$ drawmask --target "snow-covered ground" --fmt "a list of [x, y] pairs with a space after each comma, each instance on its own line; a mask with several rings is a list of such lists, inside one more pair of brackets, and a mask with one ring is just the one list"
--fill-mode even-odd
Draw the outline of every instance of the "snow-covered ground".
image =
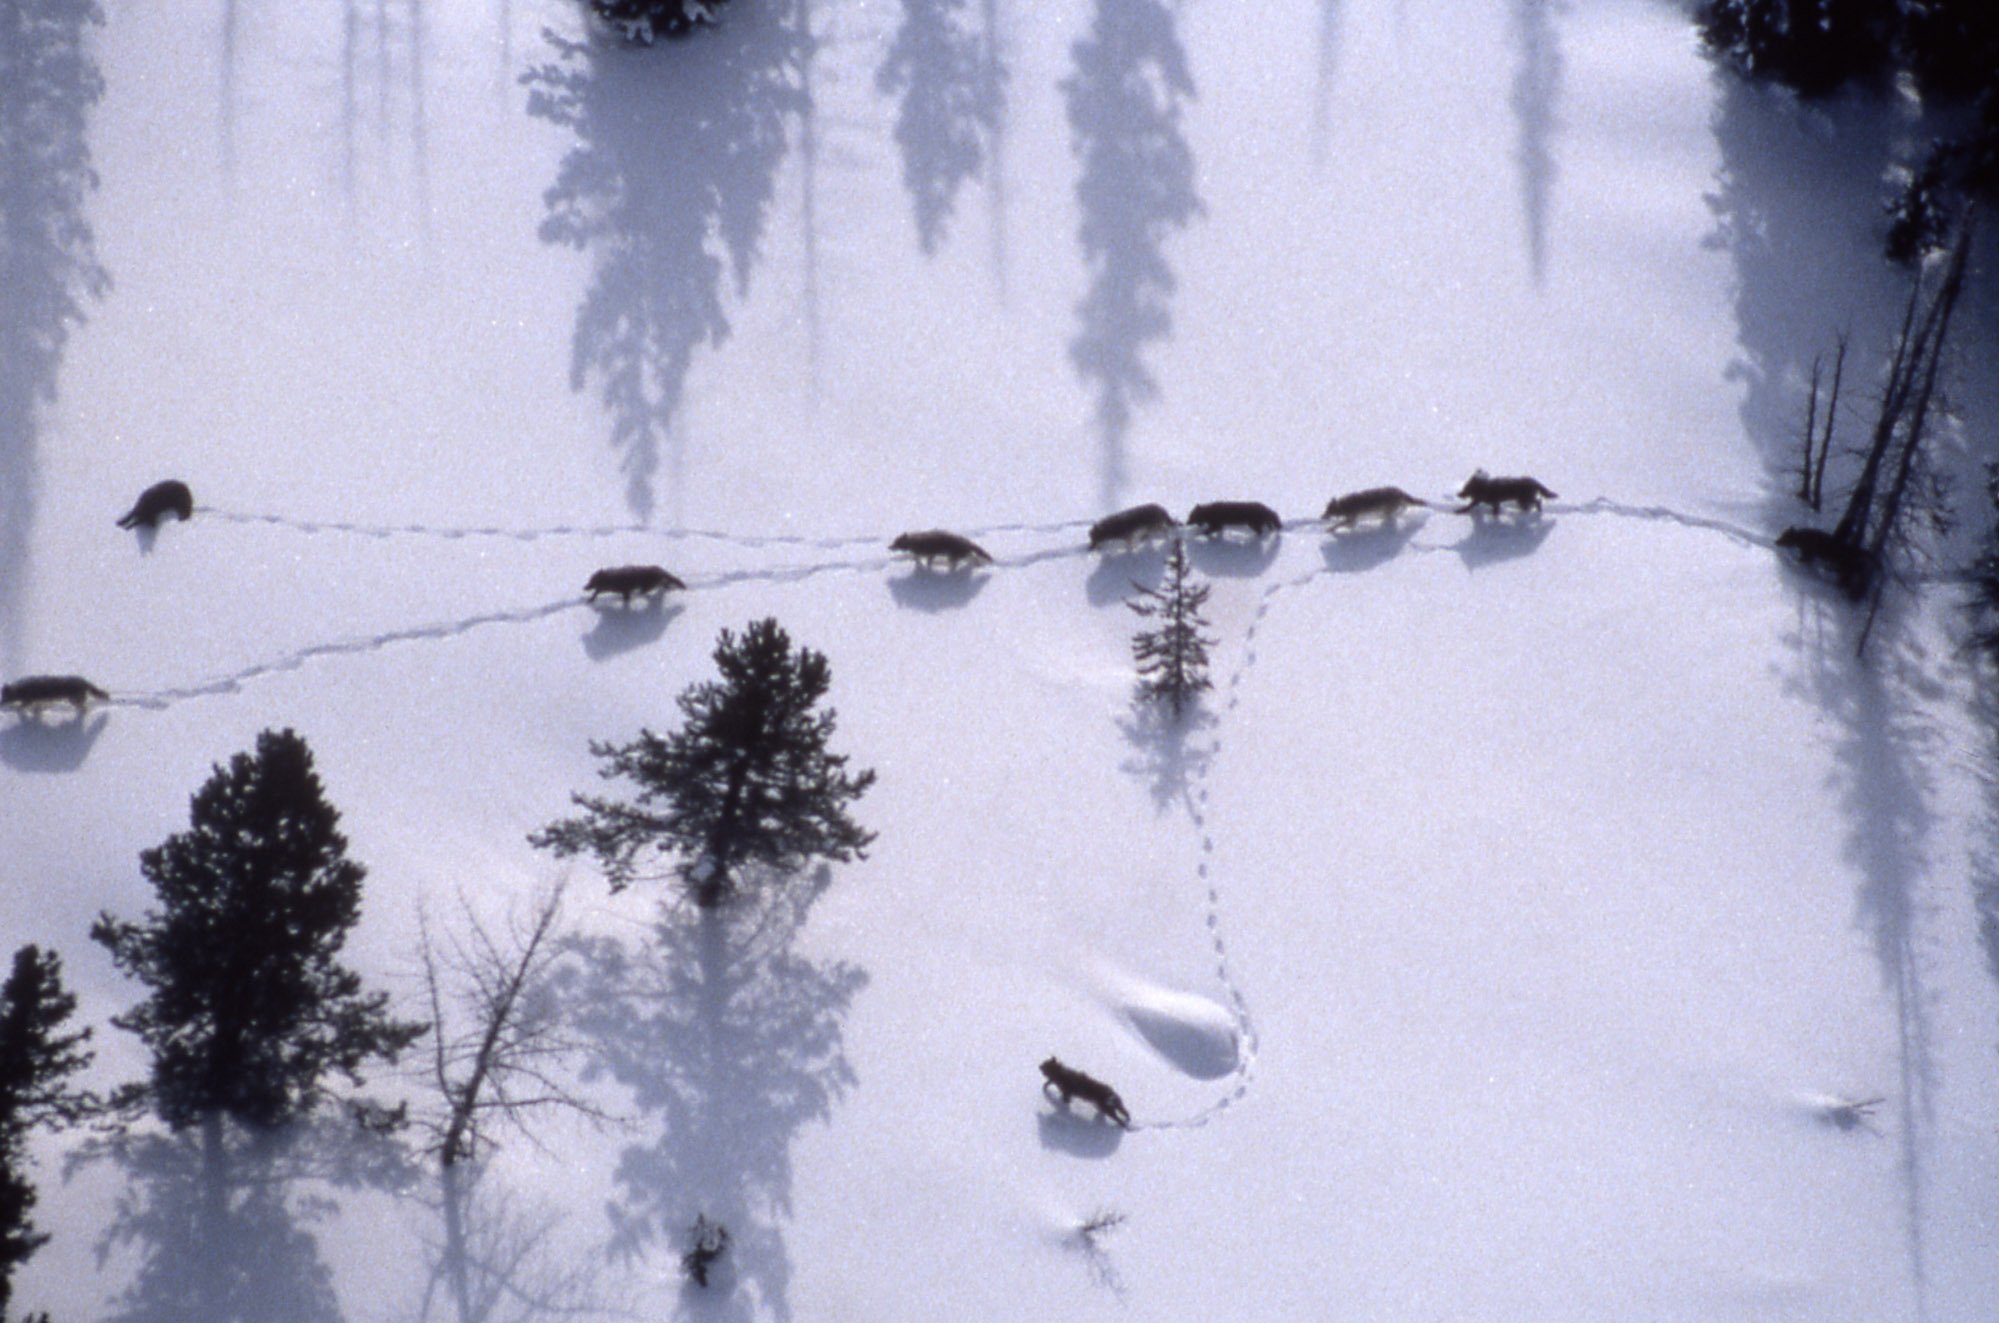
[[[1999, 997], [1972, 904], [1995, 824], [1945, 593], [1899, 609], [1858, 666], [1848, 608], [1772, 554], [1810, 364], [1845, 330], [1871, 372], [1905, 289], [1873, 256], [1879, 117], [1852, 105], [1805, 112], [1712, 75], [1678, 4], [1330, 0], [1241, 8], [1150, 0], [734, 0], [714, 33], [644, 53], [589, 43], [561, 0], [108, 3], [88, 42], [105, 94], [52, 107], [87, 122], [92, 232], [9, 260], [46, 285], [100, 262], [112, 281], [62, 347], [45, 303], [0, 289], [14, 359], [0, 372], [0, 673], [87, 672], [114, 700], [76, 723], [0, 723], [0, 933], [61, 951], [111, 1085], [144, 1064], [108, 1019], [139, 996], [85, 936], [92, 917], [150, 906], [136, 854], [186, 824], [188, 795], [267, 726], [304, 733], [369, 884], [351, 961], [422, 1014], [417, 928], [501, 922], [565, 875], [579, 944], [560, 992], [584, 1042], [576, 1078], [620, 1123], [504, 1137], [474, 1207], [524, 1293], [491, 1315], [840, 1319], [1973, 1320], [1999, 1298]], [[760, 931], [707, 932], [655, 890], [617, 894], [525, 842], [596, 780], [587, 742], [669, 727], [722, 630], [768, 614], [832, 661], [840, 747], [880, 777], [855, 812], [880, 840]], [[374, 1172], [351, 1136], [204, 1224], [183, 1147], [152, 1144], [64, 1169], [75, 1136], [43, 1146], [41, 1224], [55, 1235], [19, 1278], [15, 1302], [68, 1318], [182, 1318], [188, 1284], [230, 1276], [245, 1319], [454, 1317], [426, 1270], [443, 1235], [429, 1174]], [[1193, 547], [1218, 642], [1211, 700], [1177, 733], [1132, 707], [1130, 580], [1157, 581], [1163, 553], [1089, 554], [1087, 523], [1120, 504], [1262, 499], [1293, 521], [1279, 540]], [[1441, 502], [1474, 468], [1533, 473], [1562, 494], [1539, 519], [1473, 521], [1441, 509], [1330, 539], [1311, 520], [1334, 493], [1391, 482]], [[1951, 436], [1974, 446], [1999, 424], [1991, 280], [1960, 332]], [[1035, 1066], [1051, 1052], [1116, 1084], [1135, 1117], [1128, 1134], [1047, 1102]], [[661, 562], [690, 584], [658, 610], [591, 609], [579, 589], [597, 566]], [[940, 525], [976, 536], [997, 562], [962, 578], [919, 574], [886, 550], [896, 532]], [[140, 540], [111, 526], [139, 488], [168, 475], [193, 485], [197, 517]], [[717, 1289], [684, 1288], [678, 1262], [697, 1212], [727, 1221], [736, 1243]], [[62, 220], [71, 152], [5, 176], [0, 207]], [[423, 1100], [416, 1069], [375, 1085]]]

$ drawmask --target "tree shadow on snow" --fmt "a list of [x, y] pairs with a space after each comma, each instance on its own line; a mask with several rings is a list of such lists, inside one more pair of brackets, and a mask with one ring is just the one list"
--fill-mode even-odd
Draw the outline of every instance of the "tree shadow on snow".
[[1073, 150], [1082, 162], [1076, 194], [1082, 217], [1079, 238], [1090, 285], [1078, 309], [1081, 325], [1068, 350], [1073, 367], [1093, 390], [1100, 447], [1100, 507], [1114, 510], [1124, 503], [1126, 440], [1135, 408], [1158, 395], [1158, 383], [1141, 359], [1146, 345], [1169, 337], [1176, 279], [1164, 253], [1166, 242], [1204, 211], [1195, 189], [1194, 158], [1182, 128], [1183, 107], [1196, 93], [1177, 29], [1177, 10], [1160, 0], [1095, 0], [1091, 30], [1073, 46], [1074, 71], [1062, 84]]
[[0, 762], [19, 771], [35, 773], [69, 773], [80, 768], [108, 724], [110, 714], [100, 712], [87, 717], [82, 712], [56, 722], [20, 716], [0, 729]]
[[57, 396], [60, 362], [71, 330], [83, 322], [85, 305], [109, 288], [109, 275], [97, 260], [85, 204], [96, 183], [88, 142], [89, 113], [104, 91], [88, 29], [105, 21], [93, 0], [56, 0], [31, 7], [9, 6], [0, 16], [0, 149], [0, 213], [5, 219], [5, 238], [0, 240], [0, 674], [18, 671], [31, 541], [39, 482], [38, 432], [41, 410]]
[[1764, 520], [1774, 530], [1800, 521], [1797, 469], [1814, 360], [1821, 361], [1827, 390], [1837, 336], [1852, 333], [1839, 411], [1841, 439], [1857, 439], [1867, 408], [1859, 384], [1870, 381], [1896, 328], [1907, 284], [1879, 255], [1878, 228], [1867, 220], [1879, 214], [1881, 185], [1899, 131], [1889, 116], [1857, 96], [1802, 103], [1786, 92], [1725, 75], [1719, 79], [1713, 125], [1720, 162], [1714, 189], [1705, 199], [1715, 224], [1704, 245], [1726, 252], [1734, 272], [1737, 355], [1726, 368], [1746, 435], [1761, 453], [1767, 474]]
[[1866, 660], [1854, 657], [1862, 618], [1845, 600], [1813, 593], [1799, 597], [1799, 631], [1793, 638], [1804, 670], [1794, 683], [1836, 722], [1835, 773], [1848, 825], [1846, 854], [1859, 875], [1854, 922], [1870, 939], [1896, 1019], [1897, 1076], [1890, 1100], [1906, 1209], [1905, 1223], [1912, 1277], [1919, 1301], [1927, 1288], [1922, 1204], [1934, 1119], [1932, 1096], [1936, 1082], [1930, 992], [1923, 962], [1922, 918], [1936, 905], [1926, 892], [1936, 818], [1928, 803], [1933, 790], [1922, 757], [1938, 740], [1901, 677], [1918, 674], [1925, 663], [1897, 629], [1893, 604], [1884, 604]]
[[880, 94], [899, 98], [894, 135], [902, 160], [904, 184], [911, 196], [921, 249], [926, 256], [936, 254], [963, 184], [983, 173], [990, 144], [999, 131], [1002, 101], [994, 32], [974, 32], [966, 22], [971, 0], [902, 0], [902, 18], [874, 81]]
[[[651, 519], [664, 446], [671, 443], [688, 373], [699, 345], [719, 346], [732, 329], [723, 306], [723, 277], [732, 275], [738, 296], [747, 291], [793, 122], [810, 110], [803, 82], [812, 41], [803, 4], [739, 5], [725, 21], [682, 39], [638, 48], [598, 31], [579, 43], [548, 32], [555, 58], [527, 72], [528, 113], [574, 132], [575, 140], [548, 191], [540, 238], [589, 253], [595, 270], [577, 317], [570, 365], [573, 389], [595, 382], [612, 422], [611, 444], [622, 456], [629, 506], [642, 523]], [[668, 456], [669, 478], [680, 461]]]
[[1134, 695], [1129, 711], [1117, 724], [1133, 752], [1121, 765], [1122, 770], [1145, 781], [1156, 809], [1162, 812], [1175, 803], [1182, 804], [1195, 817], [1191, 788], [1204, 777], [1212, 757], [1213, 741], [1210, 734], [1218, 719], [1197, 701], [1176, 717], [1165, 703]]
[[661, 638], [670, 622], [684, 610], [680, 605], [666, 606], [661, 599], [655, 598], [638, 607], [605, 607], [597, 609], [595, 624], [581, 637], [586, 654], [593, 661], [602, 661], [656, 642]]
[[1537, 288], [1545, 284], [1550, 204], [1557, 168], [1551, 145], [1558, 123], [1557, 109], [1563, 64], [1555, 18], [1559, 0], [1513, 0], [1512, 34], [1517, 61], [1509, 102], [1516, 124], [1516, 157], [1532, 279]]
[[823, 1121], [856, 1081], [843, 1044], [843, 1020], [868, 976], [848, 962], [808, 960], [793, 948], [808, 913], [831, 879], [824, 866], [808, 878], [754, 880], [736, 901], [702, 912], [681, 901], [664, 901], [648, 933], [634, 941], [605, 937], [580, 940], [565, 990], [590, 1054], [588, 1073], [622, 1084], [654, 1138], [625, 1148], [616, 1167], [609, 1250], [622, 1261], [664, 1252], [677, 1264], [698, 1215], [727, 1227], [731, 1240], [718, 1277], [705, 1289], [688, 1286], [682, 1306], [705, 1317], [790, 1319], [791, 1266], [782, 1231], [791, 1206], [792, 1140], [808, 1122]]
[[555, 1207], [529, 1201], [503, 1186], [482, 1162], [472, 1161], [439, 1168], [438, 1202], [445, 1238], [431, 1249], [424, 1294], [416, 1316], [420, 1323], [435, 1318], [450, 1318], [456, 1323], [529, 1323], [547, 1318], [639, 1313], [603, 1297], [594, 1256], [575, 1252], [558, 1239], [565, 1219]]
[[97, 1247], [101, 1258], [118, 1248], [136, 1253], [139, 1263], [134, 1278], [106, 1316], [106, 1323], [334, 1323], [344, 1318], [331, 1274], [310, 1227], [338, 1216], [333, 1190], [366, 1186], [398, 1188], [413, 1175], [396, 1144], [359, 1126], [351, 1115], [339, 1114], [320, 1122], [258, 1132], [219, 1120], [174, 1135], [123, 1135], [96, 1144], [71, 1161], [115, 1160], [129, 1182]]

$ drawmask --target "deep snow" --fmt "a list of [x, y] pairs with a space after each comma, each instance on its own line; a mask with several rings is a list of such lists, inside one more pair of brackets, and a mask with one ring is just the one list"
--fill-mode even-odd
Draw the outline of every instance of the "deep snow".
[[[1674, 4], [1304, 2], [1263, 13], [1143, 0], [735, 4], [714, 34], [644, 54], [585, 44], [564, 3], [175, 6], [116, 0], [90, 44], [107, 90], [88, 112], [93, 243], [34, 259], [43, 277], [92, 252], [114, 281], [61, 350], [5, 370], [0, 668], [90, 673], [115, 700], [76, 723], [0, 725], [0, 911], [9, 940], [55, 946], [98, 1034], [102, 1084], [142, 1067], [109, 1018], [137, 997], [84, 936], [94, 914], [148, 906], [135, 855], [179, 827], [206, 771], [276, 724], [305, 733], [370, 884], [353, 963], [418, 1007], [417, 922], [501, 921], [564, 871], [524, 840], [595, 780], [586, 743], [666, 726], [722, 630], [769, 613], [833, 661], [840, 747], [881, 773], [857, 813], [880, 841], [759, 930], [705, 931], [659, 897], [567, 869], [579, 951], [558, 991], [584, 1042], [578, 1078], [623, 1124], [508, 1136], [480, 1185], [480, 1230], [551, 1229], [517, 1271], [542, 1306], [727, 1318], [1975, 1319], [1995, 1296], [1999, 1003], [1971, 903], [1993, 813], [1943, 590], [1900, 611], [1863, 668], [1845, 606], [1772, 555], [1808, 364], [1845, 328], [1871, 363], [1902, 296], [1874, 256], [1867, 112], [1797, 109], [1712, 77]], [[19, 1279], [16, 1301], [67, 1318], [178, 1318], [174, 1292], [233, 1265], [249, 1318], [415, 1318], [441, 1228], [427, 1174], [360, 1182], [363, 1145], [342, 1129], [287, 1156], [320, 1174], [247, 1186], [225, 1228], [200, 1220], [188, 1148], [149, 1143], [64, 1171], [75, 1138], [45, 1147], [41, 1223], [56, 1236]], [[1180, 733], [1133, 709], [1125, 596], [1163, 557], [1086, 553], [1086, 524], [1120, 503], [1264, 499], [1293, 521], [1279, 541], [1194, 547], [1212, 596], [1217, 691]], [[1442, 510], [1328, 539], [1309, 520], [1335, 492], [1393, 481], [1440, 502], [1475, 466], [1534, 473], [1563, 494], [1540, 519], [1473, 521]], [[1048, 1104], [1033, 1067], [1052, 1052], [1117, 1084], [1137, 1121], [1129, 1135]], [[1956, 434], [1975, 442], [1997, 419], [1989, 293], [1959, 342]], [[578, 590], [594, 567], [660, 561], [691, 585], [659, 610], [590, 609]], [[975, 535], [998, 563], [968, 577], [922, 575], [886, 551], [896, 532], [939, 524]], [[193, 484], [197, 518], [139, 540], [110, 526], [140, 486], [172, 473]], [[728, 1221], [736, 1242], [720, 1289], [688, 1293], [676, 1265], [697, 1211]], [[36, 334], [47, 310], [0, 293], [0, 319]], [[59, 191], [9, 184], [5, 205], [61, 208]], [[1829, 1106], [1880, 1097], [1860, 1126], [1829, 1124]], [[904, 50], [929, 100], [880, 71]], [[422, 1098], [415, 1068], [374, 1082]]]

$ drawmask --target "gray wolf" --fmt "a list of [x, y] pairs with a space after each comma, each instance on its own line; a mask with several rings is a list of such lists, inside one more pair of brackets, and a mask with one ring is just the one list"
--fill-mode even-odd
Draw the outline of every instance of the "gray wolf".
[[1480, 505], [1489, 505], [1495, 513], [1499, 513], [1506, 502], [1513, 502], [1521, 511], [1541, 509], [1542, 498], [1559, 499], [1557, 494], [1532, 477], [1510, 477], [1492, 478], [1480, 468], [1466, 482], [1457, 495], [1468, 502], [1457, 513], [1471, 513]]
[[1246, 528], [1259, 539], [1282, 528], [1282, 519], [1269, 507], [1257, 502], [1221, 501], [1196, 505], [1185, 522], [1200, 529], [1206, 536], [1214, 537], [1231, 527]]
[[993, 558], [984, 549], [963, 536], [942, 530], [905, 532], [889, 544], [892, 551], [909, 553], [919, 564], [939, 560], [954, 569], [965, 563], [990, 564]]
[[1089, 530], [1089, 545], [1093, 551], [1110, 542], [1121, 541], [1129, 545], [1157, 536], [1169, 534], [1178, 527], [1178, 522], [1159, 504], [1143, 504], [1108, 516], [1094, 523]]
[[110, 697], [107, 693], [80, 676], [62, 675], [58, 676], [31, 676], [0, 686], [0, 708], [24, 713], [67, 702], [80, 714], [91, 700], [104, 701]]
[[1794, 550], [1802, 563], [1820, 567], [1831, 574], [1837, 584], [1850, 599], [1857, 600], [1865, 596], [1872, 583], [1876, 567], [1872, 557], [1863, 549], [1846, 542], [1823, 530], [1801, 526], [1786, 529], [1776, 540], [1777, 547]]
[[1129, 1128], [1130, 1116], [1123, 1102], [1115, 1090], [1083, 1072], [1066, 1066], [1052, 1056], [1039, 1065], [1044, 1078], [1044, 1092], [1052, 1090], [1065, 1108], [1073, 1097], [1080, 1097], [1094, 1105], [1100, 1115], [1125, 1128]]
[[654, 565], [630, 565], [600, 569], [591, 576], [584, 589], [592, 603], [602, 594], [618, 594], [627, 606], [633, 597], [664, 593], [669, 590], [685, 590], [684, 582], [661, 567]]
[[191, 492], [186, 483], [176, 480], [166, 480], [150, 486], [141, 493], [131, 510], [117, 521], [119, 528], [134, 529], [141, 526], [154, 529], [162, 517], [171, 513], [184, 521], [191, 518], [193, 507]]
[[1412, 506], [1427, 507], [1428, 503], [1395, 486], [1365, 489], [1334, 498], [1328, 504], [1321, 519], [1328, 524], [1344, 528], [1351, 528], [1363, 517], [1378, 516], [1386, 523], [1393, 523], [1404, 510]]

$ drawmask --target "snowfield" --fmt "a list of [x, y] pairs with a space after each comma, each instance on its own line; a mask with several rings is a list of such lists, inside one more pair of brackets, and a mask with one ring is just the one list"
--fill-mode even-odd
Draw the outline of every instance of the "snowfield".
[[[151, 906], [136, 855], [180, 828], [207, 772], [274, 726], [305, 735], [368, 886], [349, 961], [423, 1015], [419, 933], [501, 929], [562, 881], [573, 946], [541, 1004], [579, 1040], [570, 1077], [608, 1118], [549, 1117], [484, 1156], [471, 1206], [479, 1258], [508, 1279], [486, 1318], [1974, 1321], [1999, 1297], [1999, 988], [1975, 909], [1996, 833], [1986, 727], [1938, 576], [1899, 598], [1856, 663], [1857, 619], [1835, 592], [1775, 555], [1810, 362], [1844, 329], [1872, 373], [1907, 288], [1874, 258], [1873, 167], [1850, 160], [1862, 107], [1807, 112], [1716, 78], [1674, 3], [1300, 1], [1255, 16], [1213, 3], [733, 0], [714, 33], [644, 53], [593, 41], [561, 0], [299, 6], [106, 0], [84, 217], [111, 283], [58, 354], [0, 371], [0, 675], [81, 671], [113, 695], [77, 720], [0, 720], [0, 932], [60, 951], [109, 1088], [145, 1066], [110, 1018], [140, 997], [86, 936], [93, 917]], [[258, 1321], [450, 1319], [436, 1169], [333, 1118], [240, 1161], [226, 1216], [204, 1203], [198, 1141], [141, 1130], [120, 1146], [60, 1135], [40, 1147], [42, 1250], [16, 1279], [16, 1305], [64, 1319], [183, 1319], [196, 1299]], [[837, 750], [880, 775], [854, 815], [880, 836], [868, 856], [706, 924], [659, 886], [620, 892], [526, 843], [597, 781], [588, 743], [669, 728], [722, 631], [768, 615], [832, 661]], [[1286, 517], [1281, 537], [1188, 542], [1209, 599], [1215, 690], [1179, 728], [1133, 703], [1131, 583], [1158, 583], [1166, 552], [1090, 553], [1089, 522], [1123, 504], [1257, 498]], [[1999, 417], [1999, 283], [1987, 278], [1957, 333], [1948, 453], [1974, 476]], [[1534, 475], [1562, 494], [1538, 516], [1462, 517], [1449, 496], [1476, 467]], [[1133, 1112], [1127, 1132], [1039, 1092], [1049, 1054], [1113, 1083]], [[1329, 496], [1389, 482], [1434, 506], [1331, 536], [1315, 520]], [[898, 532], [937, 525], [975, 537], [992, 567], [934, 574], [888, 552]], [[583, 602], [592, 570], [661, 563], [689, 585], [654, 607]], [[138, 536], [112, 527], [140, 487], [171, 475], [193, 486], [196, 517]], [[733, 1244], [705, 1292], [680, 1275], [697, 1213], [727, 1223]], [[370, 1089], [433, 1110], [420, 1052]], [[45, 333], [36, 306], [0, 292], [0, 323]], [[907, 41], [923, 96], [878, 73]], [[0, 209], [33, 209], [54, 193], [0, 181]]]

